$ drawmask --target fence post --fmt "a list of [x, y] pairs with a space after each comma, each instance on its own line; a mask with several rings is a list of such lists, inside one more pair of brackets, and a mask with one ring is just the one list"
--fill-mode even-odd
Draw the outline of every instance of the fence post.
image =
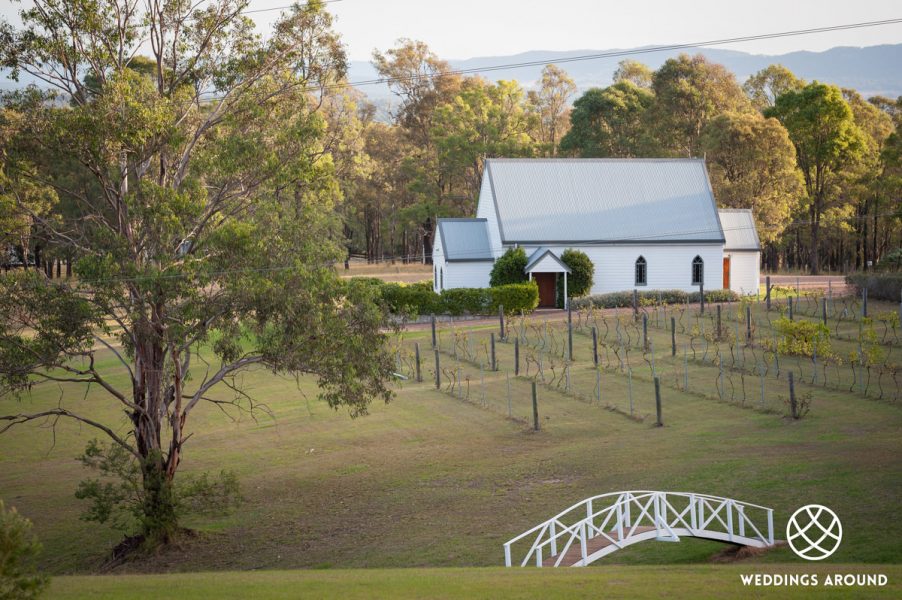
[[519, 337], [516, 337], [514, 345], [514, 360], [515, 364], [514, 366], [515, 376], [519, 376]]
[[431, 314], [431, 332], [432, 346], [434, 350], [437, 346], [436, 323], [436, 318], [435, 314]]
[[440, 389], [441, 385], [441, 380], [440, 361], [439, 352], [436, 348], [434, 351], [435, 363], [435, 381], [436, 389]]
[[539, 416], [538, 412], [537, 391], [537, 385], [535, 380], [533, 380], [531, 385], [532, 397], [533, 411], [533, 415], [534, 431], [539, 431]]
[[490, 336], [491, 365], [492, 372], [497, 371], [496, 357], [496, 353], [495, 334], [492, 332]]
[[676, 356], [676, 352], [675, 329], [675, 318], [671, 316], [671, 334], [672, 352], [672, 356]]
[[791, 415], [793, 419], [797, 419], [797, 408], [795, 392], [794, 381], [794, 375], [792, 371], [789, 371], [788, 374], [789, 392], [790, 398], [790, 405]]
[[512, 401], [511, 392], [509, 371], [506, 371], [506, 383], [507, 393], [508, 413], [508, 417], [511, 418], [512, 416]]
[[766, 295], [765, 293], [766, 310], [770, 312], [771, 304], [771, 293], [770, 276], [766, 276]]
[[416, 372], [416, 380], [419, 384], [422, 382], [421, 367], [421, 360], [419, 343], [417, 341], [415, 344], [415, 350]]
[[752, 337], [751, 320], [751, 306], [747, 304], [746, 307], [746, 314], [747, 336], [747, 342], [750, 342]]
[[638, 315], [638, 290], [634, 288], [633, 293], [633, 304], [634, 316]]
[[716, 317], [717, 321], [717, 339], [722, 339], [722, 327], [721, 323], [722, 305], [718, 303], [717, 308], [717, 313]]
[[601, 373], [600, 369], [596, 366], [595, 373], [596, 371], [596, 400], [600, 405], [601, 401]]
[[656, 407], [657, 418], [656, 427], [663, 427], [662, 414], [662, 408], [660, 390], [660, 381], [658, 377], [654, 378], [655, 393]]
[[703, 282], [699, 282], [700, 298], [700, 314], [704, 314], [704, 308], [705, 302]]
[[504, 309], [503, 305], [499, 305], [499, 317], [500, 337], [501, 341], [505, 339], [505, 330], [504, 313]]
[[823, 324], [826, 328], [827, 324], [827, 300], [825, 296], [822, 300], [822, 316]]
[[597, 333], [597, 329], [594, 325], [592, 328], [592, 337], [593, 359], [593, 364], [598, 368], [598, 356]]
[[868, 314], [868, 291], [866, 286], [862, 290], [862, 317], [867, 318]]
[[647, 330], [648, 328], [647, 315], [643, 313], [643, 320], [642, 318], [643, 328], [643, 349], [648, 351], [648, 334]]
[[568, 360], [573, 361], [573, 342], [572, 319], [572, 311], [569, 303], [568, 302], [567, 311], [567, 318], [568, 340]]
[[787, 298], [788, 302], [788, 312], [789, 320], [792, 321], [794, 320], [793, 311], [793, 301], [791, 296]]
[[632, 373], [631, 368], [628, 367], [628, 391], [630, 415], [632, 416], [634, 412], [633, 407], [632, 381]]

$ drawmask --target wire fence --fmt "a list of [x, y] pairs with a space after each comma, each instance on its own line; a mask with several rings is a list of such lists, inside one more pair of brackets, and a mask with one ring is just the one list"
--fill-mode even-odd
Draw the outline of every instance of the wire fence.
[[[658, 397], [672, 391], [764, 413], [804, 416], [823, 389], [845, 393], [854, 398], [897, 403], [900, 399], [902, 343], [897, 319], [888, 316], [894, 308], [887, 303], [871, 303], [872, 317], [863, 317], [861, 300], [801, 294], [788, 300], [770, 303], [749, 301], [719, 305], [672, 305], [654, 302], [619, 312], [592, 310], [573, 311], [568, 320], [523, 316], [506, 319], [503, 328], [442, 323], [435, 325], [435, 347], [429, 338], [418, 342], [399, 337], [395, 349], [398, 375], [410, 381], [421, 381], [457, 399], [531, 427], [536, 426], [532, 386], [535, 382], [539, 403], [539, 425], [547, 419], [577, 418], [591, 408], [613, 411], [638, 422], [656, 423]], [[785, 337], [780, 328], [781, 319], [788, 319], [792, 301], [792, 319], [828, 324], [821, 351], [815, 346], [811, 355], [785, 352]]]

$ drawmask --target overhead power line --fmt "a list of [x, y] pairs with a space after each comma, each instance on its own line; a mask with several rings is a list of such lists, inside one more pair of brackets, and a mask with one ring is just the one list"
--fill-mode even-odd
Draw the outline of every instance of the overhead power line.
[[382, 78], [352, 82], [337, 85], [356, 87], [366, 85], [386, 84], [401, 81], [415, 81], [419, 79], [490, 72], [500, 70], [541, 66], [551, 63], [558, 64], [647, 54], [665, 51], [724, 45], [752, 41], [764, 40], [874, 27], [902, 23], [902, 17], [881, 20], [842, 24], [829, 26], [717, 39], [703, 41], [653, 46], [624, 50], [618, 50], [577, 56], [499, 64], [465, 69], [457, 69], [435, 74], [419, 74], [403, 78]]

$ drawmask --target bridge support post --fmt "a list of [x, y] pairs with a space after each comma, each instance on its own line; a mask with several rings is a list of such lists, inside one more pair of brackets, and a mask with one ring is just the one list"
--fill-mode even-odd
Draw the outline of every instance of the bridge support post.
[[510, 544], [504, 544], [505, 566], [510, 568], [512, 565], [511, 551]]
[[557, 548], [557, 535], [555, 523], [553, 520], [550, 524], [550, 544], [551, 556], [557, 556], [558, 553]]
[[693, 534], [698, 527], [697, 511], [696, 513], [697, 498], [693, 493], [690, 497], [690, 522]]
[[736, 505], [737, 514], [738, 522], [738, 532], [739, 536], [744, 537], [745, 535], [745, 526], [744, 507], [741, 505]]
[[580, 535], [580, 539], [582, 562], [582, 566], [587, 566], [587, 560], [588, 556], [587, 547], [587, 531], [586, 524], [584, 521], [581, 525]]
[[732, 542], [734, 539], [733, 514], [733, 501], [731, 500], [726, 501], [727, 515], [727, 525], [729, 540]]
[[774, 545], [774, 537], [773, 516], [773, 512], [772, 508], [767, 510], [768, 530], [768, 544], [772, 546]]
[[594, 533], [593, 512], [593, 503], [591, 499], [587, 503], [587, 519], [590, 526], [589, 537], [595, 537]]

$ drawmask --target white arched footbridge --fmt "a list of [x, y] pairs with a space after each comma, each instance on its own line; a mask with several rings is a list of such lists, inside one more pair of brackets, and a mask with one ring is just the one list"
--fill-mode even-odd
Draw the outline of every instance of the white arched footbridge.
[[734, 544], [763, 548], [774, 545], [773, 509], [732, 499], [694, 493], [649, 491], [625, 491], [594, 496], [578, 503], [505, 543], [504, 548], [506, 566], [533, 564], [537, 566], [585, 566], [624, 547], [647, 540], [678, 542], [681, 537], [697, 537]]

